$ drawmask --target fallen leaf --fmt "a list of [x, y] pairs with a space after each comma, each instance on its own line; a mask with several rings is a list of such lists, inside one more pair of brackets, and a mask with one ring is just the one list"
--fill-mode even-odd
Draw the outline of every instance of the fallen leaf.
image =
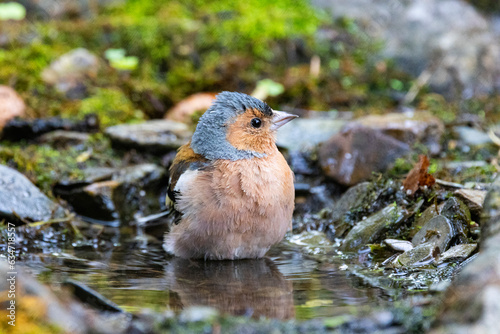
[[424, 155], [419, 155], [419, 160], [408, 174], [406, 178], [403, 183], [403, 186], [406, 191], [408, 195], [413, 195], [421, 187], [426, 186], [430, 188], [435, 183], [435, 179], [432, 175], [428, 173], [428, 168], [430, 164], [429, 159]]

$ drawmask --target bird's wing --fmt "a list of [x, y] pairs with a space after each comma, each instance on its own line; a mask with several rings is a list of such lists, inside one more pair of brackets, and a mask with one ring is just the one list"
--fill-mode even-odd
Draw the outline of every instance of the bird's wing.
[[188, 143], [180, 148], [170, 168], [169, 184], [168, 191], [168, 198], [172, 201], [175, 209], [175, 203], [179, 195], [188, 187], [194, 186], [193, 183], [194, 177], [199, 170], [205, 169], [210, 166], [210, 161], [206, 159], [202, 156], [194, 152]]

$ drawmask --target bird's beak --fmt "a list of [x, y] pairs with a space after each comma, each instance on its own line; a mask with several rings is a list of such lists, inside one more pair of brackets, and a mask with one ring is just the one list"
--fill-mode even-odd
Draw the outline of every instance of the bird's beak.
[[270, 128], [273, 131], [278, 129], [295, 118], [299, 117], [299, 116], [281, 111], [279, 111], [273, 110], [273, 113], [272, 124]]

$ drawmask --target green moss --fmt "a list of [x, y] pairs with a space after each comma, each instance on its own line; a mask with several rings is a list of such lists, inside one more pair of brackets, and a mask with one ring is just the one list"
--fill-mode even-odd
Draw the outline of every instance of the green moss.
[[127, 122], [143, 120], [144, 117], [142, 112], [134, 108], [134, 106], [125, 94], [121, 91], [115, 88], [98, 88], [94, 94], [82, 101], [79, 109], [78, 116], [82, 118], [85, 114], [94, 113], [98, 115], [102, 126], [105, 127]]
[[78, 149], [71, 147], [64, 149], [54, 148], [45, 144], [40, 145], [36, 144], [25, 143], [17, 144], [3, 142], [0, 148], [0, 163], [16, 169], [24, 174], [46, 194], [51, 195], [52, 186], [59, 180], [66, 177], [77, 178], [82, 176], [81, 170], [88, 166], [118, 166], [121, 162], [115, 153], [111, 150], [109, 142], [102, 134], [95, 134], [84, 148]]
[[[134, 113], [140, 109], [149, 117], [161, 117], [165, 110], [190, 94], [202, 91], [234, 90], [251, 93], [259, 80], [268, 79], [284, 85], [285, 93], [267, 100], [274, 106], [285, 103], [292, 107], [310, 108], [328, 110], [334, 107], [360, 108], [374, 102], [383, 111], [391, 104], [390, 92], [396, 89], [404, 91], [409, 85], [408, 77], [396, 71], [391, 62], [375, 61], [371, 56], [380, 48], [380, 44], [368, 37], [352, 20], [344, 19], [332, 23], [329, 16], [315, 9], [306, 1], [279, 0], [271, 2], [260, 0], [237, 2], [226, 0], [207, 2], [199, 0], [158, 2], [130, 0], [121, 5], [105, 9], [92, 18], [92, 25], [84, 20], [62, 20], [42, 22], [16, 23], [16, 27], [5, 27], [11, 41], [5, 50], [0, 51], [0, 84], [12, 85], [28, 102], [30, 115], [35, 117], [53, 115], [74, 116], [91, 109], [102, 116], [105, 124], [142, 118]], [[83, 47], [99, 56], [105, 65], [106, 49], [121, 49], [138, 64], [125, 73], [109, 64], [101, 68], [99, 75], [86, 83], [90, 95], [83, 105], [60, 94], [42, 82], [41, 71], [61, 55], [77, 47]], [[121, 91], [127, 98], [126, 111], [107, 117], [106, 112], [120, 109], [110, 108], [100, 100], [124, 101], [117, 91]], [[313, 56], [319, 56], [321, 67], [319, 73], [310, 73], [310, 61]], [[330, 34], [316, 34], [320, 28], [326, 31], [335, 31], [335, 38], [323, 37]]]

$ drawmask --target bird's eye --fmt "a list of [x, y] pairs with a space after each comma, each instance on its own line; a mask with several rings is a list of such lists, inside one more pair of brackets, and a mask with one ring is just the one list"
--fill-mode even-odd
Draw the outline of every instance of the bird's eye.
[[260, 118], [253, 118], [251, 121], [251, 125], [255, 128], [260, 128], [262, 124], [262, 122]]

